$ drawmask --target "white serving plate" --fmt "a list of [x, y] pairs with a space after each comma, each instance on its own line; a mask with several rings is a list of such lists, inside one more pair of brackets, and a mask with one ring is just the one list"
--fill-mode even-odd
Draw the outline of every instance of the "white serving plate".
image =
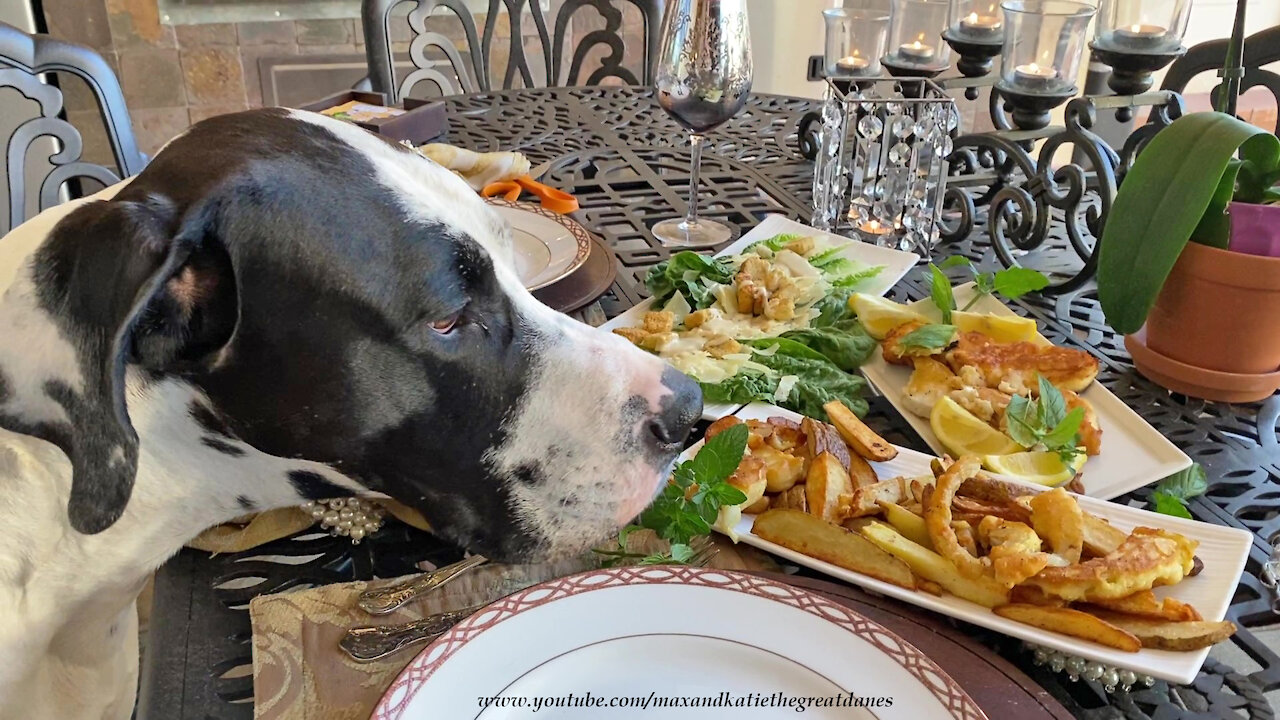
[[486, 199], [511, 227], [513, 248], [517, 274], [527, 290], [535, 290], [545, 287], [566, 277], [584, 264], [591, 250], [590, 234], [583, 227], [569, 216], [556, 214], [530, 202], [510, 202], [497, 197]]
[[[1095, 382], [1080, 395], [1094, 406], [1102, 433], [1101, 452], [1096, 456], [1089, 457], [1083, 469], [1082, 479], [1087, 495], [1104, 499], [1114, 498], [1185, 469], [1193, 463], [1190, 458], [1099, 382]], [[917, 416], [902, 405], [902, 391], [911, 376], [912, 368], [887, 364], [878, 349], [861, 369], [867, 378], [890, 402], [936, 453], [943, 454], [945, 450], [932, 431], [928, 418]], [[994, 315], [1012, 315], [1016, 314], [996, 298], [989, 295], [979, 300], [971, 310]], [[929, 299], [910, 304], [912, 308], [934, 321], [940, 322], [940, 313]], [[957, 305], [962, 308], [973, 296], [973, 283], [954, 288]]]
[[[776, 718], [797, 715], [796, 707], [660, 707], [658, 697], [783, 696], [798, 698], [844, 696], [894, 698], [891, 707], [860, 708], [811, 706], [803, 709], [803, 717], [826, 720], [946, 718], [981, 720], [987, 718], [965, 691], [924, 653], [876, 623], [820, 595], [763, 578], [724, 571], [668, 566], [599, 570], [550, 581], [498, 601], [471, 616], [428, 646], [395, 680], [372, 715], [373, 720], [441, 720], [529, 718], [597, 718], [686, 720], [690, 718]], [[513, 703], [570, 696], [638, 700], [641, 707], [515, 707], [483, 706], [481, 699], [500, 697]]]
[[[750, 533], [755, 516], [746, 514], [734, 529], [741, 542], [777, 555], [795, 563], [918, 606], [1053, 649], [1182, 684], [1192, 683], [1209, 652], [1209, 647], [1192, 653], [1147, 649], [1129, 653], [1073, 637], [1045, 631], [995, 615], [990, 609], [945, 593], [941, 598], [921, 591], [912, 591], [818, 560], [764, 540]], [[1081, 508], [1128, 532], [1138, 526], [1157, 527], [1177, 532], [1200, 543], [1196, 553], [1204, 563], [1203, 571], [1173, 586], [1154, 589], [1157, 597], [1169, 596], [1191, 604], [1209, 621], [1223, 620], [1245, 565], [1253, 537], [1245, 531], [1159, 514], [1090, 497], [1076, 495]], [[931, 456], [901, 447], [895, 459], [884, 463], [871, 463], [880, 479], [930, 474]], [[764, 403], [754, 403], [741, 408], [735, 415], [745, 419], [764, 419], [778, 415], [798, 421], [802, 415]], [[1045, 491], [1045, 487], [1023, 483], [1011, 478], [1001, 478], [1027, 487], [1032, 491]], [[703, 445], [701, 441], [682, 454], [681, 461], [689, 458]]]
[[[873, 266], [880, 265], [885, 266], [880, 274], [866, 282], [860, 291], [868, 294], [883, 295], [899, 281], [920, 259], [916, 254], [878, 246], [863, 242], [854, 242], [841, 252], [840, 256]], [[716, 255], [718, 257], [737, 254], [753, 243], [784, 233], [789, 233], [829, 238], [836, 237], [843, 241], [851, 240], [846, 237], [824, 232], [792, 220], [782, 215], [770, 215], [755, 227]], [[605, 330], [640, 325], [644, 314], [653, 307], [652, 299], [646, 299], [601, 326]], [[704, 406], [703, 419], [714, 420], [733, 413], [741, 405], [722, 403], [709, 403]]]

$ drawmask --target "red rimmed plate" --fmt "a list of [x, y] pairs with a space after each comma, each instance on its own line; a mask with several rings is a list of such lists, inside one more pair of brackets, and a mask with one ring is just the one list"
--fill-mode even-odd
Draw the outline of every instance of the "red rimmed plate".
[[564, 278], [582, 266], [591, 252], [591, 237], [589, 232], [570, 217], [548, 211], [536, 203], [507, 201], [500, 198], [486, 198], [511, 226], [517, 273], [527, 289], [533, 290], [545, 287]]
[[466, 718], [641, 718], [773, 718], [794, 715], [802, 703], [805, 718], [948, 718], [980, 720], [986, 717], [965, 691], [919, 649], [849, 608], [809, 591], [758, 577], [723, 571], [677, 567], [636, 567], [594, 571], [544, 583], [495, 602], [432, 643], [396, 679], [373, 714], [373, 720], [462, 720]]

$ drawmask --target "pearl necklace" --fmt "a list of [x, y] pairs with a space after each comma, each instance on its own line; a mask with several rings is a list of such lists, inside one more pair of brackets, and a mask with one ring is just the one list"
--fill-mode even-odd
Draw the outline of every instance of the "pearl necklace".
[[352, 497], [352, 498], [309, 501], [302, 506], [304, 511], [320, 523], [322, 528], [328, 530], [332, 535], [349, 537], [353, 544], [359, 544], [361, 540], [377, 531], [383, 524], [386, 511], [375, 501]]

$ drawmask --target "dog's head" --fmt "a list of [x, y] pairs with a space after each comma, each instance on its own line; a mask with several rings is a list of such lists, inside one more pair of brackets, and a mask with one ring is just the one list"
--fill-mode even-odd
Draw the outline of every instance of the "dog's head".
[[65, 449], [75, 470], [68, 512], [77, 531], [95, 533], [113, 524], [127, 505], [140, 457], [167, 440], [136, 436], [130, 413], [155, 398], [147, 387], [179, 381], [196, 390], [190, 410], [206, 435], [189, 439], [237, 455], [239, 442], [276, 458], [322, 463], [334, 473], [294, 471], [262, 482], [289, 482], [302, 499], [348, 493], [343, 479], [419, 508], [439, 533], [479, 552], [502, 558], [530, 558], [581, 550], [630, 519], [649, 502], [701, 408], [698, 386], [618, 337], [581, 325], [544, 307], [523, 289], [512, 268], [509, 232], [498, 216], [457, 177], [417, 155], [336, 120], [270, 109], [202, 122], [166, 147], [145, 171], [110, 201], [89, 203], [68, 214], [6, 280], [0, 257], [0, 332], [26, 348], [0, 353], [0, 426], [43, 437]]

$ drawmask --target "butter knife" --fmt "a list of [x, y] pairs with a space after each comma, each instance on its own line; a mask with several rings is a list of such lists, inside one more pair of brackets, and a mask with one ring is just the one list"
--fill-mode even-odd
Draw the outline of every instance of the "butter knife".
[[461, 561], [424, 574], [405, 582], [387, 587], [362, 592], [358, 599], [358, 606], [367, 613], [374, 615], [383, 615], [391, 613], [414, 599], [443, 586], [460, 575], [488, 561], [484, 556], [474, 555]]

